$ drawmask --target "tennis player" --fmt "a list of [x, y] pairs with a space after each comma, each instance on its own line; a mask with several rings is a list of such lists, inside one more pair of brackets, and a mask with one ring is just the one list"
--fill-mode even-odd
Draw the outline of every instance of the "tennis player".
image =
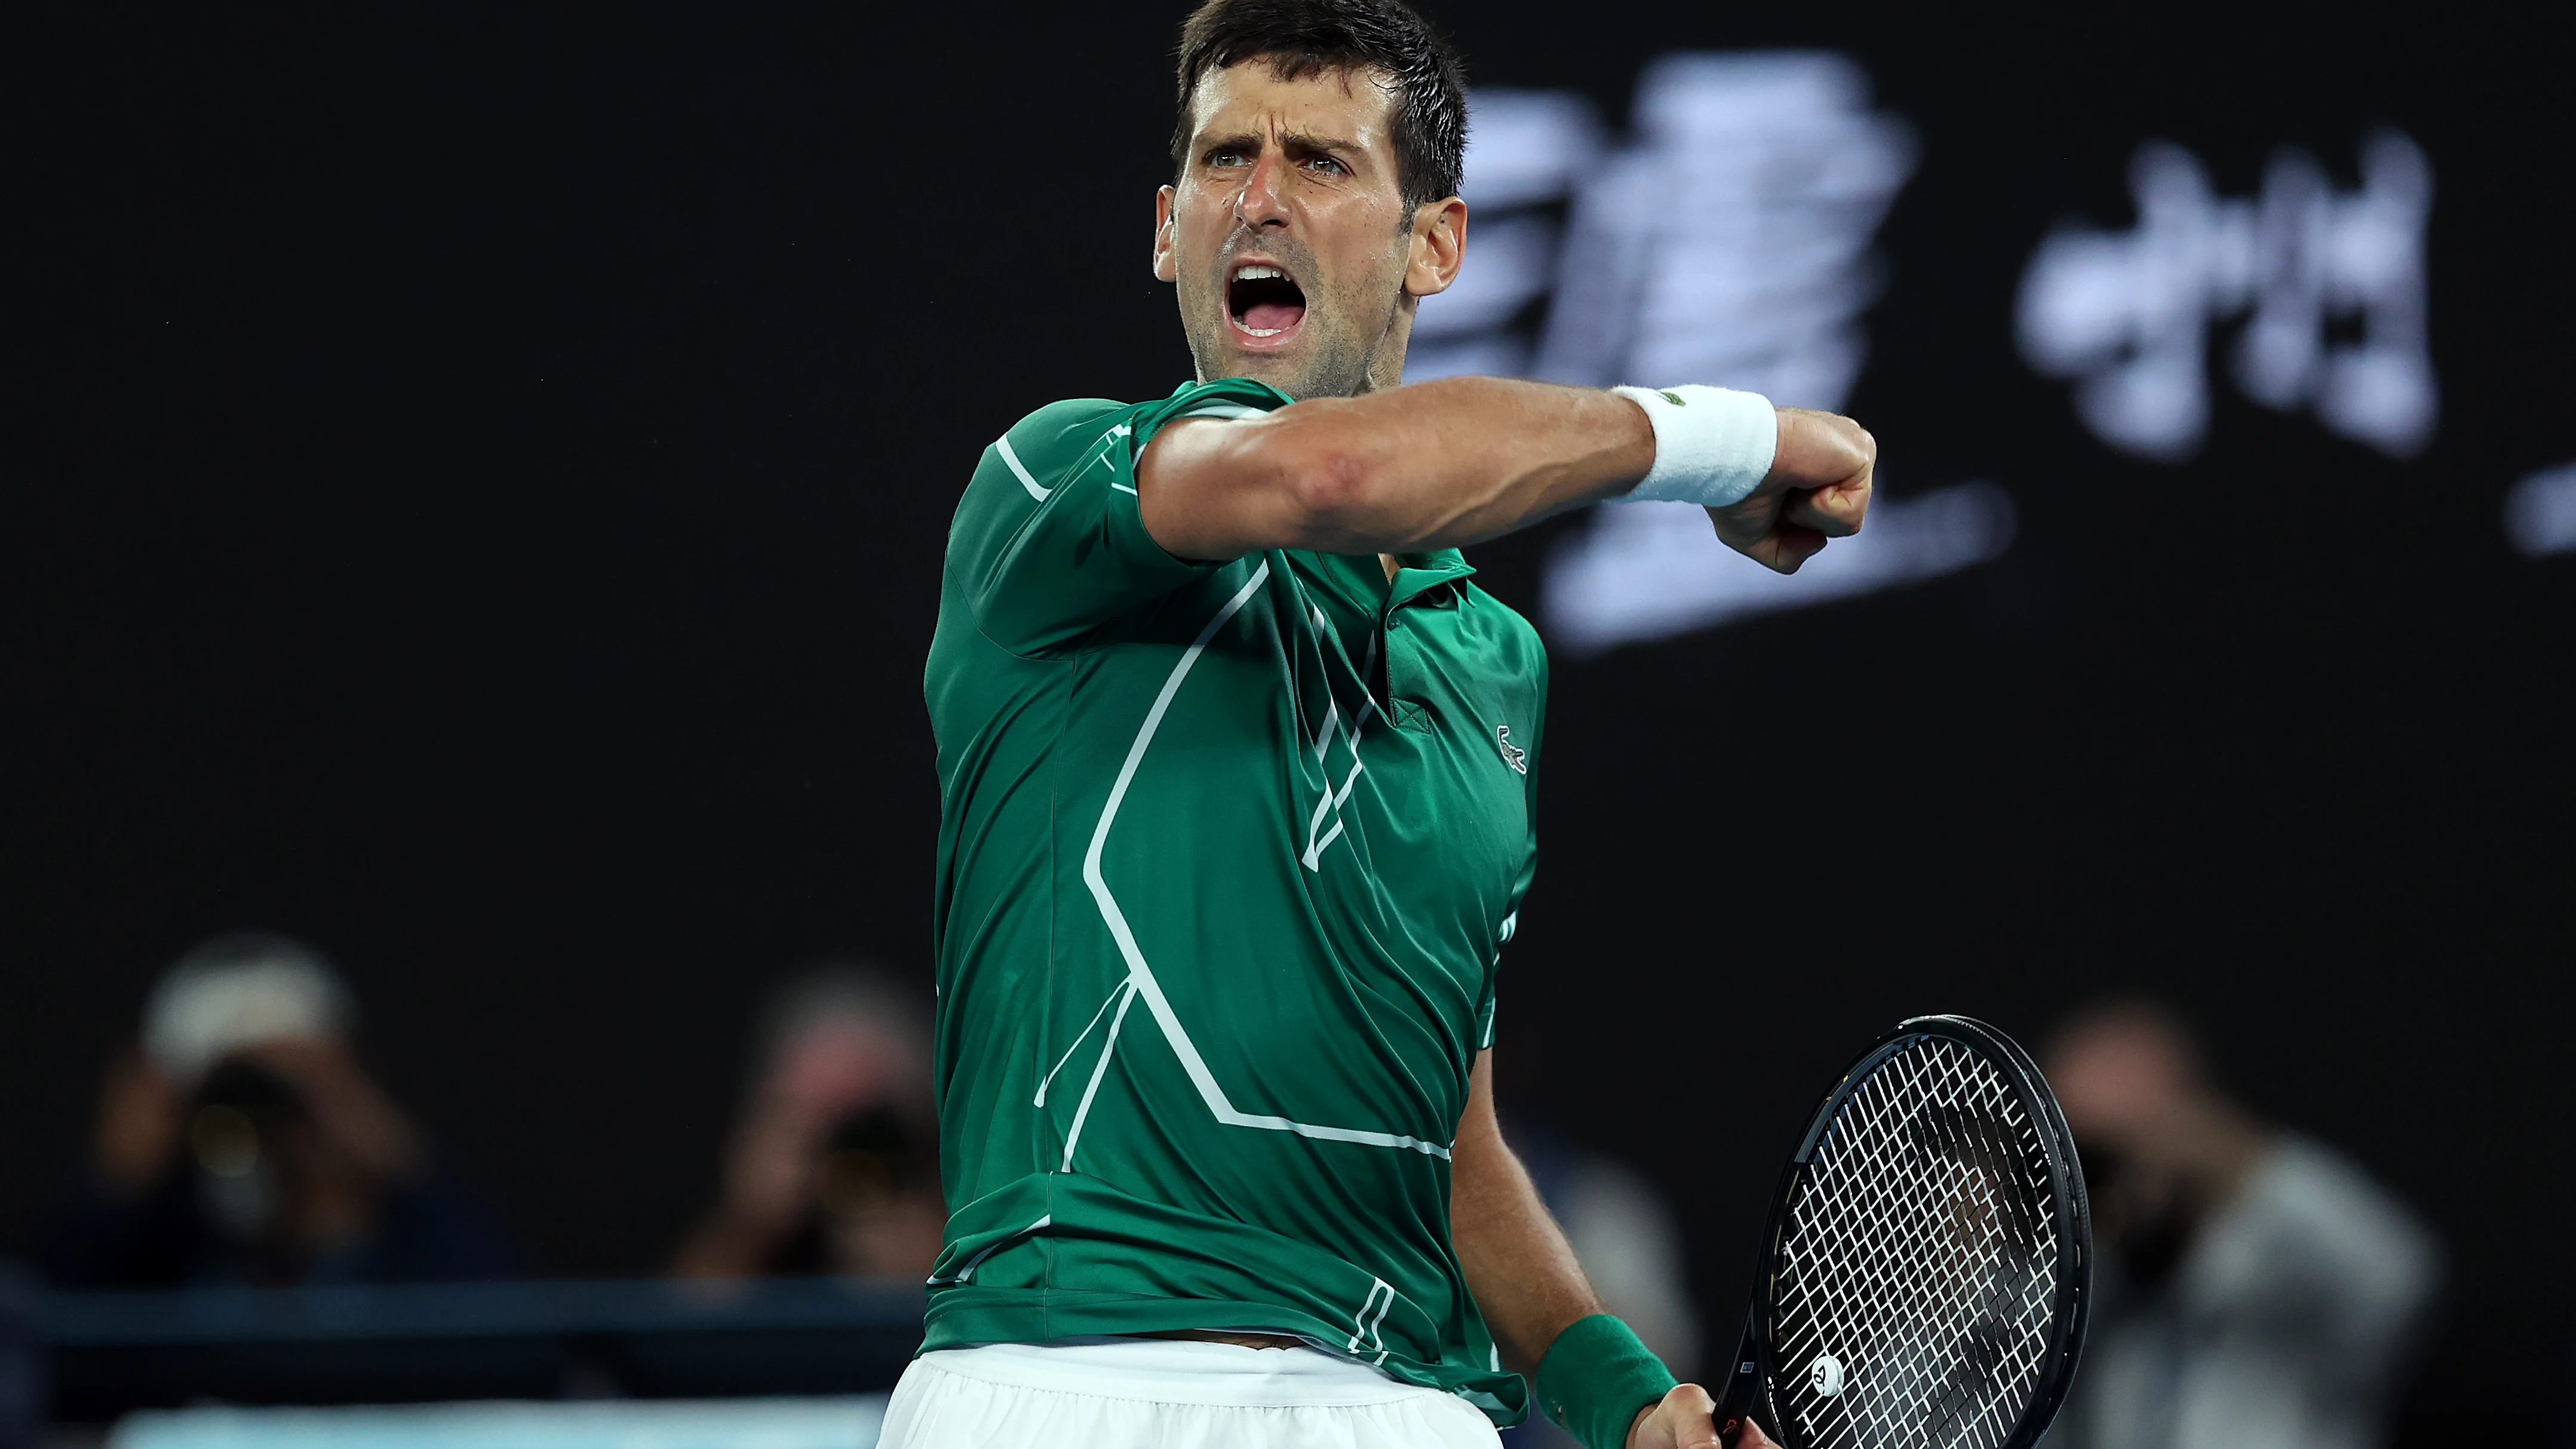
[[1175, 290], [1199, 378], [1150, 403], [1064, 400], [1032, 412], [986, 449], [955, 513], [926, 679], [943, 798], [936, 887], [939, 1094], [949, 1225], [930, 1289], [925, 1345], [890, 1404], [889, 1446], [1489, 1446], [1535, 1402], [1593, 1449], [1715, 1445], [1711, 1395], [1675, 1379], [1599, 1301], [1497, 1127], [1490, 1083], [1497, 967], [1534, 869], [1533, 786], [1544, 757], [1545, 654], [1531, 625], [1477, 586], [1458, 548], [1589, 502], [1655, 497], [1705, 504], [1723, 541], [1782, 573], [1863, 522], [1875, 445], [1852, 422], [1696, 384], [1604, 391], [1481, 377], [1399, 386], [1415, 308], [1456, 279], [1469, 232], [1459, 184], [1466, 120], [1459, 64], [1398, 0], [1209, 0], [1184, 25], [1174, 180], [1158, 192], [1151, 264]]

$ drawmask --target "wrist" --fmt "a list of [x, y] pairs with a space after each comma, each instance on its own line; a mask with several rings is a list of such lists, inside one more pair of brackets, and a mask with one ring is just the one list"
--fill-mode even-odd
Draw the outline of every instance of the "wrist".
[[1778, 411], [1760, 394], [1696, 385], [1662, 389], [1623, 387], [1611, 389], [1643, 410], [1656, 436], [1653, 469], [1624, 498], [1630, 500], [1671, 500], [1720, 509], [1741, 501], [1759, 487], [1775, 462], [1779, 441]]
[[1607, 1314], [1593, 1314], [1561, 1331], [1542, 1359], [1535, 1380], [1541, 1410], [1590, 1449], [1624, 1449], [1638, 1420], [1677, 1385], [1671, 1373], [1620, 1319]]

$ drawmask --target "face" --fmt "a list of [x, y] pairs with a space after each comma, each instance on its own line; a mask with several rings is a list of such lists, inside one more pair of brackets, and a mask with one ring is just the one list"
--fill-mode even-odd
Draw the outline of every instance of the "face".
[[2144, 1284], [2161, 1281], [2188, 1240], [2198, 1210], [2187, 1179], [2174, 1165], [2175, 1145], [2197, 1085], [2187, 1046], [2156, 1021], [2132, 1017], [2090, 1023], [2060, 1037], [2046, 1051], [2045, 1073], [2078, 1140], [2091, 1193], [2096, 1237], [2107, 1247], [2119, 1248], [2131, 1274]]
[[2111, 1020], [2080, 1029], [2050, 1045], [2045, 1073], [2077, 1138], [2131, 1152], [2167, 1133], [2194, 1091], [2193, 1071], [2184, 1046], [2153, 1021]]
[[1206, 74], [1194, 96], [1192, 134], [1179, 182], [1158, 192], [1155, 275], [1176, 285], [1184, 325], [1201, 379], [1241, 376], [1269, 383], [1294, 398], [1354, 395], [1397, 385], [1417, 299], [1444, 290], [1455, 278], [1465, 239], [1466, 207], [1455, 197], [1413, 208], [1402, 201], [1390, 128], [1393, 95], [1372, 74], [1329, 71], [1299, 80], [1282, 80], [1259, 58]]
[[827, 1017], [805, 1024], [782, 1044], [771, 1062], [768, 1088], [776, 1099], [818, 1119], [845, 1113], [886, 1098], [908, 1055], [891, 1035], [870, 1023], [846, 1018]]

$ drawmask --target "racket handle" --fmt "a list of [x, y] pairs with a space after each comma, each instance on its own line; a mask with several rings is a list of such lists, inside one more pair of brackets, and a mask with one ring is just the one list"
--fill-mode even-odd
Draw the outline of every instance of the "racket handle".
[[1757, 1394], [1758, 1366], [1757, 1341], [1749, 1323], [1738, 1351], [1727, 1365], [1726, 1381], [1719, 1391], [1715, 1421], [1721, 1438], [1731, 1440], [1740, 1424], [1751, 1416]]

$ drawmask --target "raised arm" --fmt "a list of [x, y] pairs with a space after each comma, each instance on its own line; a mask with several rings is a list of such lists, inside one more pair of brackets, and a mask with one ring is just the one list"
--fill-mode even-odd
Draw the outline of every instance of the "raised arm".
[[[1222, 559], [1277, 546], [1348, 554], [1416, 552], [1482, 541], [1561, 511], [1627, 493], [1655, 466], [1657, 437], [1641, 407], [1612, 392], [1506, 379], [1461, 376], [1355, 397], [1310, 400], [1253, 419], [1176, 421], [1155, 436], [1137, 465], [1140, 515], [1154, 541], [1179, 558]], [[1875, 443], [1849, 419], [1783, 408], [1772, 474], [1743, 502], [1711, 512], [1722, 540], [1780, 572], [1790, 572], [1832, 537], [1856, 532], [1866, 511]]]

